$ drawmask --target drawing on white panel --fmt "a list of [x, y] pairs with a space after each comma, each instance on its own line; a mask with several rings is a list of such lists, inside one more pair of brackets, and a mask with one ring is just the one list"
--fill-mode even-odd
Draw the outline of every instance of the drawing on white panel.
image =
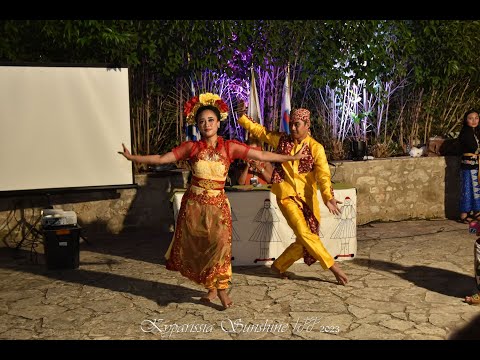
[[231, 212], [232, 224], [232, 241], [240, 241], [240, 238], [237, 232], [233, 223], [237, 221], [238, 220], [234, 212], [232, 207], [230, 207]]
[[337, 259], [339, 257], [354, 257], [354, 254], [350, 252], [350, 244], [356, 237], [356, 211], [351, 199], [347, 196], [344, 200], [343, 205], [341, 208], [341, 214], [335, 217], [340, 220], [337, 225], [330, 238], [333, 239], [340, 239], [341, 245], [340, 254], [339, 254], [333, 258]]
[[276, 259], [274, 258], [268, 258], [269, 252], [269, 242], [281, 242], [281, 238], [274, 224], [280, 221], [275, 209], [271, 204], [270, 199], [264, 199], [264, 205], [257, 213], [252, 222], [258, 222], [259, 224], [249, 239], [249, 241], [259, 242], [260, 248], [259, 257], [254, 260], [254, 264], [260, 261], [271, 261]]
[[[319, 237], [322, 238], [325, 236], [323, 234], [320, 227], [319, 232]], [[295, 239], [296, 241], [296, 236], [294, 232], [293, 231], [291, 238], [291, 239]]]

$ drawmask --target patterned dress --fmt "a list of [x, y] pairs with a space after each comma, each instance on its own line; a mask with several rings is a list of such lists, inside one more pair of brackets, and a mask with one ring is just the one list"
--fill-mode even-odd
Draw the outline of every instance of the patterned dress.
[[178, 271], [184, 276], [204, 286], [208, 289], [227, 289], [232, 278], [231, 260], [232, 222], [229, 202], [224, 190], [224, 186], [230, 164], [234, 159], [245, 159], [250, 147], [235, 140], [224, 140], [219, 136], [215, 148], [208, 146], [205, 141], [187, 141], [172, 150], [177, 160], [188, 160], [192, 174], [192, 179], [182, 199], [177, 219], [174, 237], [166, 255], [167, 261], [166, 267], [170, 270]]
[[480, 212], [480, 195], [479, 172], [479, 160], [480, 146], [478, 137], [475, 129], [466, 125], [461, 130], [458, 139], [462, 154], [460, 168], [461, 192], [460, 196], [459, 209], [461, 213], [467, 213], [471, 211], [476, 212]]

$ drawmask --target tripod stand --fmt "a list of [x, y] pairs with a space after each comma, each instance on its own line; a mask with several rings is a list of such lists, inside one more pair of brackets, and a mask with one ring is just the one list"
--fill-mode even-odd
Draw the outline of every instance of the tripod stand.
[[[35, 215], [35, 209], [33, 204], [27, 204], [25, 200], [22, 199], [15, 201], [8, 221], [13, 217], [16, 221], [15, 225], [4, 235], [3, 239], [4, 243], [8, 246], [7, 240], [12, 237], [16, 237], [19, 232], [21, 237], [19, 241], [15, 243], [15, 249], [18, 250], [27, 240], [32, 246], [32, 250], [41, 236], [42, 238], [42, 233], [39, 228], [39, 225], [42, 217], [41, 213]], [[27, 216], [27, 210], [29, 207], [33, 213], [29, 216]], [[49, 195], [46, 193], [47, 200], [50, 207]]]
[[[30, 248], [30, 255], [32, 259], [36, 253], [36, 247], [45, 240], [45, 233], [41, 226], [43, 215], [43, 210], [41, 211], [38, 209], [53, 209], [50, 199], [50, 194], [45, 193], [41, 196], [46, 198], [47, 207], [44, 201], [34, 201], [26, 198], [18, 199], [13, 202], [13, 207], [6, 221], [6, 227], [14, 220], [14, 224], [3, 237], [3, 241], [7, 247], [11, 247], [17, 250], [25, 246]], [[88, 245], [92, 244], [82, 232], [79, 237], [84, 240]], [[12, 247], [6, 240], [8, 240], [14, 243]], [[77, 228], [81, 230], [81, 226]]]
[[[21, 219], [13, 229], [19, 225], [22, 237], [16, 246], [15, 249], [19, 249], [26, 240], [32, 241], [32, 244], [36, 242], [39, 236], [41, 237], [42, 235], [41, 231], [37, 227], [41, 219], [41, 215], [37, 216], [37, 218], [31, 223], [28, 222], [25, 217], [25, 210], [21, 208], [20, 214], [21, 212]], [[29, 235], [31, 237], [29, 240]]]

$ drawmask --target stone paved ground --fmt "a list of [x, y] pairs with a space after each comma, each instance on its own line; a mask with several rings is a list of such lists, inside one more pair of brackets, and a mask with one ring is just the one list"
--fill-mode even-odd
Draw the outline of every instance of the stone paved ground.
[[47, 270], [40, 245], [36, 262], [32, 260], [28, 244], [17, 251], [7, 247], [0, 248], [0, 339], [354, 339], [448, 339], [455, 330], [465, 328], [479, 313], [480, 307], [466, 305], [461, 299], [475, 289], [473, 274], [473, 246], [476, 236], [469, 234], [466, 225], [449, 220], [386, 222], [358, 226], [358, 254], [354, 260], [344, 261], [341, 265], [351, 280], [346, 287], [335, 285], [333, 275], [316, 264], [309, 267], [304, 264], [291, 266], [291, 280], [282, 280], [274, 277], [267, 266], [235, 267], [231, 296], [236, 305], [222, 312], [218, 299], [209, 305], [197, 301], [204, 292], [201, 287], [164, 268], [163, 255], [171, 237], [169, 233], [164, 234], [132, 232], [115, 235], [89, 236], [89, 243], [81, 242], [80, 267], [74, 270]]

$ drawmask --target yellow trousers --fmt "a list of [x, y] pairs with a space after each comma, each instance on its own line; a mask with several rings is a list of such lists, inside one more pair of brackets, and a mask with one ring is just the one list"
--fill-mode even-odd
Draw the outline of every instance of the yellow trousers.
[[313, 234], [305, 219], [301, 207], [306, 206], [300, 199], [289, 197], [279, 200], [277, 197], [277, 203], [288, 224], [294, 232], [297, 240], [289, 246], [272, 264], [276, 268], [282, 273], [286, 271], [293, 263], [303, 257], [303, 247], [320, 263], [323, 269], [329, 269], [334, 263], [334, 259], [325, 248], [318, 234]]

